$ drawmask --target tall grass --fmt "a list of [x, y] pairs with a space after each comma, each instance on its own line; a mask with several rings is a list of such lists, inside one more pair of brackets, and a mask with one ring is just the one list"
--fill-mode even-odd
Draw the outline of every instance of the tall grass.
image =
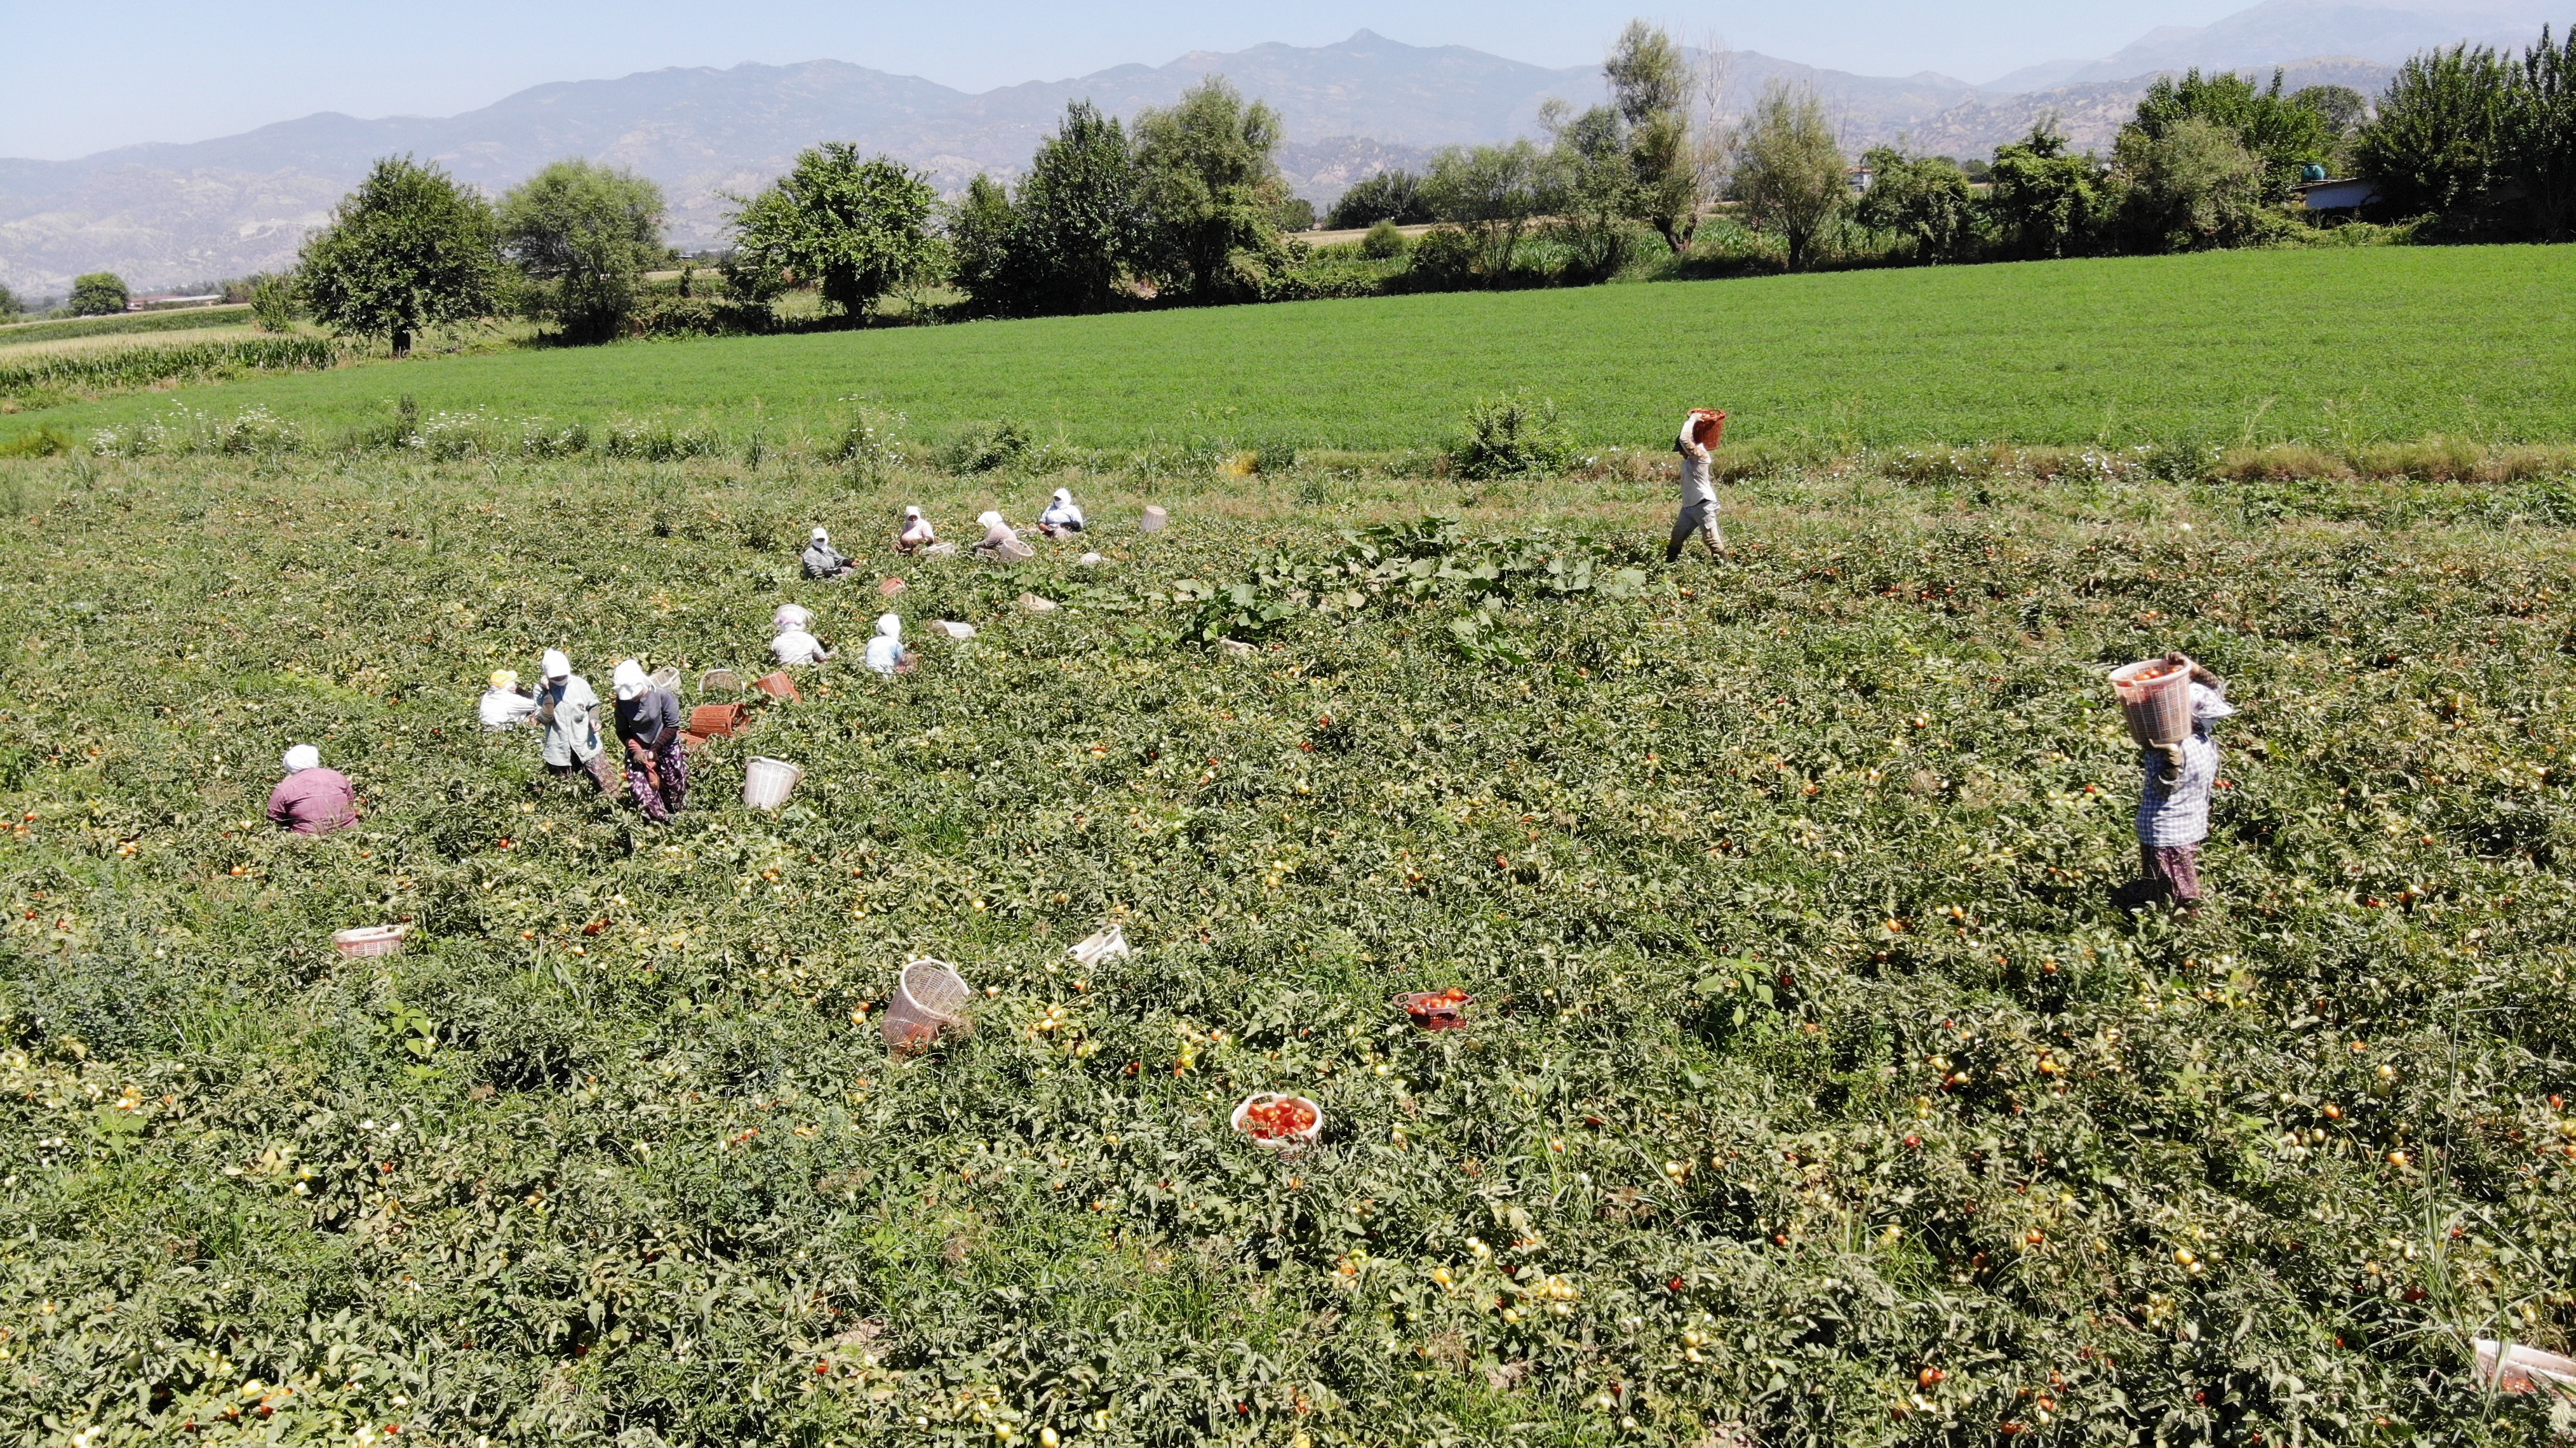
[[234, 376], [246, 372], [316, 371], [333, 367], [350, 353], [346, 344], [331, 339], [299, 336], [246, 338], [167, 345], [149, 345], [103, 351], [49, 355], [18, 363], [0, 365], [0, 395], [54, 391], [148, 387], [158, 383]]

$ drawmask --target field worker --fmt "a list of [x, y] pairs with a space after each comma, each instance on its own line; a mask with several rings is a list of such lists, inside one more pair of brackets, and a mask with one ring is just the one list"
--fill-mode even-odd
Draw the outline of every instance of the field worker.
[[2144, 878], [2129, 892], [2140, 905], [2166, 898], [2186, 914], [2197, 915], [2203, 897], [2197, 870], [2197, 850], [2208, 834], [2211, 798], [2220, 758], [2211, 734], [2215, 722], [2237, 712], [2226, 700], [2224, 680], [2179, 653], [2166, 655], [2165, 663], [2191, 668], [2191, 734], [2177, 746], [2142, 746], [2140, 757], [2143, 781], [2136, 822]]
[[1040, 516], [1039, 527], [1043, 535], [1051, 539], [1084, 531], [1085, 525], [1083, 514], [1068, 489], [1059, 489], [1054, 492], [1051, 502]]
[[974, 550], [978, 556], [988, 558], [1009, 557], [1025, 546], [998, 511], [987, 511], [978, 516], [977, 522], [986, 529], [983, 539], [976, 544]]
[[905, 520], [894, 547], [898, 553], [906, 555], [916, 554], [936, 542], [935, 531], [918, 506], [905, 507]]
[[317, 747], [301, 743], [286, 750], [282, 761], [288, 775], [275, 788], [267, 805], [267, 816], [278, 826], [309, 837], [327, 834], [353, 823], [358, 816], [354, 787], [349, 779], [338, 771], [322, 767]]
[[833, 657], [823, 643], [810, 631], [811, 613], [793, 604], [781, 608], [773, 618], [774, 636], [771, 647], [779, 663], [783, 666], [819, 664]]
[[488, 731], [500, 731], [530, 722], [535, 717], [538, 707], [536, 700], [520, 688], [516, 671], [501, 668], [489, 675], [487, 691], [479, 699], [478, 712], [482, 727]]
[[627, 753], [629, 791], [649, 821], [662, 825], [683, 808], [687, 787], [687, 763], [680, 739], [681, 711], [676, 694], [654, 686], [638, 662], [629, 658], [616, 665], [613, 677], [615, 727]]
[[855, 570], [857, 564], [832, 546], [826, 527], [818, 526], [812, 530], [810, 542], [801, 559], [806, 576], [811, 579], [837, 579]]
[[615, 770], [603, 747], [598, 721], [599, 699], [590, 685], [573, 671], [567, 655], [551, 648], [544, 653], [540, 667], [544, 678], [536, 699], [536, 716], [544, 732], [540, 759], [557, 776], [587, 774], [603, 794], [616, 788]]
[[881, 675], [889, 676], [910, 671], [916, 656], [902, 647], [901, 620], [896, 614], [886, 613], [877, 620], [875, 634], [867, 646], [865, 660], [867, 667]]
[[1704, 538], [1713, 559], [1725, 553], [1726, 544], [1717, 522], [1719, 504], [1713, 480], [1712, 450], [1721, 433], [1725, 414], [1707, 409], [1692, 409], [1684, 420], [1675, 448], [1681, 459], [1681, 495], [1679, 511], [1667, 546], [1666, 563], [1677, 562], [1693, 532]]

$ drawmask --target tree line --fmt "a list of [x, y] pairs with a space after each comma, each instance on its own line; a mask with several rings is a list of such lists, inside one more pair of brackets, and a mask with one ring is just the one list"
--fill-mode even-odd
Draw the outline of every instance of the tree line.
[[[1280, 118], [1218, 76], [1127, 122], [1075, 101], [1013, 186], [979, 174], [954, 202], [943, 202], [923, 172], [841, 142], [813, 146], [765, 190], [732, 198], [731, 247], [696, 288], [685, 270], [676, 295], [645, 285], [648, 270], [672, 264], [660, 187], [635, 173], [578, 159], [558, 161], [494, 199], [411, 157], [384, 158], [305, 244], [294, 272], [244, 284], [261, 324], [280, 330], [306, 314], [339, 331], [385, 338], [400, 355], [428, 328], [517, 312], [578, 343], [643, 332], [766, 330], [789, 291], [810, 289], [831, 324], [866, 323], [900, 297], [914, 314], [1015, 316], [1488, 286], [1586, 283], [1645, 267], [1665, 274], [2164, 252], [2279, 242], [2307, 232], [2295, 188], [2331, 170], [2357, 170], [2379, 189], [2373, 211], [2423, 239], [2567, 238], [2576, 218], [2576, 35], [2510, 56], [2466, 46], [2415, 56], [2374, 103], [2343, 87], [2285, 88], [2197, 70], [2153, 83], [2106, 157], [2074, 153], [2048, 121], [1979, 168], [1880, 146], [1852, 165], [1815, 94], [1774, 82], [1746, 116], [1719, 123], [1717, 82], [1661, 27], [1631, 22], [1606, 57], [1607, 102], [1581, 111], [1551, 102], [1539, 138], [1439, 150], [1421, 172], [1391, 171], [1357, 184], [1331, 209], [1330, 225], [1370, 229], [1358, 246], [1316, 249], [1291, 234], [1313, 216], [1279, 175]], [[97, 308], [123, 304], [122, 284], [105, 275], [81, 280]]]

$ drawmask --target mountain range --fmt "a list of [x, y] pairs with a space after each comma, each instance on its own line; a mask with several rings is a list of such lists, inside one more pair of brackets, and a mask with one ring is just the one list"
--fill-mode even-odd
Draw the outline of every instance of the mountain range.
[[[1588, 106], [1605, 95], [1598, 67], [1543, 68], [1460, 46], [1411, 47], [1364, 30], [1335, 45], [1190, 53], [1161, 66], [1125, 65], [1079, 78], [1014, 85], [976, 94], [838, 61], [657, 70], [614, 79], [543, 84], [455, 117], [363, 119], [326, 112], [203, 143], [135, 145], [69, 161], [0, 160], [0, 282], [27, 293], [59, 293], [76, 272], [108, 268], [145, 287], [282, 267], [376, 157], [408, 152], [496, 192], [553, 159], [577, 155], [629, 167], [662, 183], [670, 200], [669, 234], [683, 248], [717, 243], [733, 196], [761, 187], [818, 139], [845, 139], [904, 159], [952, 194], [977, 172], [1014, 176], [1071, 100], [1088, 99], [1119, 115], [1170, 102], [1206, 75], [1220, 74], [1277, 109], [1286, 129], [1281, 168], [1296, 192], [1323, 205], [1356, 181], [1396, 165], [1418, 165], [1433, 147], [1530, 135], [1551, 98]], [[2206, 28], [2157, 30], [2111, 58], [2021, 71], [1982, 87], [1929, 71], [1906, 77], [1863, 77], [1738, 50], [1715, 57], [1727, 110], [1741, 111], [1772, 80], [1810, 87], [1827, 102], [1849, 148], [1892, 142], [1939, 154], [1982, 155], [2054, 115], [2078, 146], [2105, 147], [2154, 73], [2192, 66], [2260, 69], [2287, 64], [2292, 85], [2332, 82], [2375, 93], [2396, 60], [2427, 43], [2537, 35], [2521, 9], [2543, 0], [2468, 0], [2472, 8], [2438, 14], [2321, 0], [2271, 0]]]

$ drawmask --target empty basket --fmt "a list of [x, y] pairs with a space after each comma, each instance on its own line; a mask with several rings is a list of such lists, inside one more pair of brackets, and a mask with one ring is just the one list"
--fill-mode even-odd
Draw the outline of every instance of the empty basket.
[[335, 948], [345, 958], [363, 958], [391, 954], [400, 950], [409, 927], [403, 923], [384, 926], [350, 928], [335, 932], [332, 938]]
[[743, 686], [739, 675], [732, 669], [713, 669], [701, 674], [698, 687], [701, 695], [725, 692], [740, 692]]
[[801, 767], [785, 762], [756, 756], [747, 762], [744, 780], [744, 802], [748, 807], [764, 810], [775, 810], [783, 805], [804, 772]]

